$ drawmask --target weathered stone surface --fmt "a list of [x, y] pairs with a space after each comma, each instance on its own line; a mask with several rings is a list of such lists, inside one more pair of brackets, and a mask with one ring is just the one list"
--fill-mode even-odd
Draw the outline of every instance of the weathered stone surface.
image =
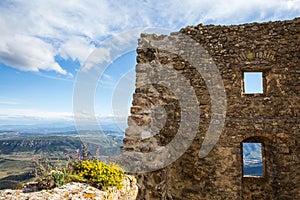
[[63, 200], [67, 199], [74, 200], [82, 199], [99, 200], [104, 200], [108, 199], [115, 200], [135, 200], [137, 195], [138, 191], [136, 180], [133, 176], [126, 176], [124, 183], [124, 187], [120, 190], [116, 188], [111, 188], [106, 191], [102, 191], [98, 189], [83, 183], [69, 183], [60, 187], [49, 190], [44, 190], [36, 192], [26, 192], [23, 190], [0, 190], [0, 199], [3, 200]]
[[[184, 98], [187, 88], [181, 84], [181, 80], [186, 79], [195, 92], [200, 110], [200, 121], [196, 137], [190, 147], [180, 158], [164, 169], [149, 173], [139, 174], [138, 179], [140, 187], [138, 198], [143, 199], [275, 199], [300, 199], [299, 143], [300, 115], [300, 17], [292, 20], [263, 23], [254, 23], [241, 25], [225, 26], [202, 25], [186, 27], [168, 36], [160, 36], [148, 34], [142, 34], [139, 42], [136, 71], [136, 88], [134, 96], [131, 120], [141, 125], [163, 121], [163, 126], [159, 130], [151, 129], [148, 135], [153, 137], [142, 138], [143, 133], [133, 133], [135, 129], [131, 129], [132, 123], [129, 123], [128, 133], [125, 138], [124, 149], [139, 152], [147, 152], [168, 144], [175, 136], [180, 127], [183, 111], [180, 102], [190, 102], [188, 98]], [[205, 78], [195, 70], [193, 63], [187, 61], [181, 56], [186, 53], [195, 61], [201, 61], [200, 65], [204, 71], [210, 69], [212, 61], [216, 64], [222, 79], [226, 92], [227, 110], [224, 128], [218, 142], [210, 153], [204, 158], [200, 159], [198, 155], [200, 147], [205, 137], [212, 116], [211, 109], [211, 95], [208, 91], [209, 80], [213, 80], [214, 75]], [[261, 142], [263, 145], [265, 173], [262, 178], [242, 177], [242, 154], [241, 145], [243, 141]], [[264, 87], [264, 94], [243, 94], [243, 75], [244, 71], [263, 71]], [[166, 39], [179, 41], [180, 47], [170, 54], [167, 44], [165, 49], [151, 49], [151, 44], [163, 43]], [[210, 53], [211, 58], [203, 57], [204, 53], [193, 49], [193, 45], [179, 35], [184, 34], [192, 38]], [[155, 106], [164, 107], [164, 113], [157, 117]], [[195, 120], [190, 118], [186, 127], [192, 126]], [[156, 84], [146, 84], [151, 80]], [[176, 94], [182, 94], [183, 98], [179, 98]], [[193, 130], [186, 129], [187, 134]], [[170, 88], [176, 88], [173, 92]], [[184, 52], [189, 47], [188, 52]]]

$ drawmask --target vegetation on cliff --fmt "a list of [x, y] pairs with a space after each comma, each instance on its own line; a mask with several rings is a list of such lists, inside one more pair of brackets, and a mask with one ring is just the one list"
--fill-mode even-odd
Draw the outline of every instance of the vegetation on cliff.
[[74, 156], [67, 154], [67, 161], [64, 167], [51, 165], [48, 161], [42, 163], [36, 160], [36, 165], [37, 167], [35, 172], [38, 181], [37, 184], [37, 189], [50, 189], [55, 187], [59, 187], [67, 183], [73, 182], [77, 182], [86, 183], [99, 189], [104, 190], [110, 187], [122, 188], [122, 182], [124, 182], [125, 172], [123, 169], [114, 163], [106, 163], [98, 160], [94, 157], [92, 157], [88, 151], [87, 146], [83, 144], [82, 151], [76, 149], [76, 155]]

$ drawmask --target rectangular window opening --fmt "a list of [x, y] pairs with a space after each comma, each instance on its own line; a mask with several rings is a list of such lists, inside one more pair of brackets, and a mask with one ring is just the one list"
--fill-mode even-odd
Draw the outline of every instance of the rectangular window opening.
[[244, 142], [242, 143], [243, 161], [243, 177], [262, 177], [264, 172], [263, 167], [263, 162], [262, 147], [262, 143], [252, 143]]
[[263, 88], [263, 72], [244, 72], [243, 76], [244, 78], [244, 93], [247, 94], [262, 94], [264, 93]]

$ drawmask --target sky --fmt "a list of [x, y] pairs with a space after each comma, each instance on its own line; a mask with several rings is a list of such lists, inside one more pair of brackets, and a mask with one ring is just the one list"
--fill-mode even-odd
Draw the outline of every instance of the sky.
[[[76, 82], [90, 55], [106, 43], [110, 39], [128, 32], [148, 28], [165, 29], [173, 31], [177, 31], [181, 28], [189, 25], [206, 24], [224, 25], [292, 19], [300, 16], [300, 0], [253, 0], [249, 1], [237, 0], [188, 0], [184, 1], [174, 0], [157, 1], [137, 0], [129, 0], [125, 1], [117, 0], [67, 0], [63, 1], [53, 0], [0, 0], [0, 125], [7, 124], [30, 124], [56, 121], [61, 122], [73, 122], [73, 99]], [[134, 69], [136, 62], [136, 52], [132, 49], [113, 58], [105, 51], [99, 53], [108, 65], [96, 87], [94, 94], [94, 105], [95, 115], [99, 121], [107, 121], [118, 118], [125, 119], [128, 114], [134, 88]], [[116, 89], [120, 89], [121, 81], [123, 76], [132, 78], [126, 82], [126, 89], [122, 89], [130, 94], [124, 97], [114, 97]], [[112, 104], [113, 101], [122, 105], [127, 105], [124, 112], [114, 112]]]

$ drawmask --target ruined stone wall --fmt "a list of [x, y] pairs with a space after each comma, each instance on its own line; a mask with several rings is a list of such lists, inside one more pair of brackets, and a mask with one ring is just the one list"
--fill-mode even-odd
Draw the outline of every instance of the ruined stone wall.
[[[136, 86], [131, 111], [131, 115], [128, 120], [129, 127], [125, 135], [123, 151], [147, 152], [156, 151], [160, 147], [169, 144], [175, 136], [182, 123], [182, 108], [176, 92], [172, 91], [174, 87], [183, 93], [187, 90], [186, 85], [181, 85], [180, 81], [183, 77], [188, 80], [190, 87], [195, 93], [197, 97], [197, 105], [200, 110], [199, 119], [189, 119], [186, 127], [191, 127], [195, 121], [199, 121], [197, 134], [188, 150], [174, 162], [163, 169], [138, 175], [139, 188], [139, 199], [247, 199], [300, 199], [300, 177], [299, 162], [300, 148], [299, 144], [300, 128], [300, 18], [287, 21], [226, 26], [201, 25], [188, 27], [168, 36], [163, 36], [142, 34], [139, 42], [136, 71]], [[195, 64], [182, 57], [183, 51], [193, 45], [180, 34], [190, 37], [203, 47], [211, 57], [207, 57], [207, 62], [202, 64], [205, 68], [210, 67], [211, 62], [215, 63], [222, 78], [226, 94], [226, 114], [225, 123], [218, 141], [211, 152], [205, 158], [199, 158], [199, 151], [207, 132], [211, 119], [211, 95], [206, 87], [208, 83], [196, 69]], [[242, 141], [259, 142], [263, 143], [264, 177], [243, 177]], [[263, 72], [264, 84], [264, 94], [243, 94], [243, 75], [245, 71], [258, 71]], [[171, 51], [167, 49], [151, 47], [151, 44], [162, 42], [167, 39], [172, 40], [178, 40], [181, 47]], [[151, 130], [147, 137], [143, 136], [144, 132], [137, 130], [134, 126], [149, 126], [160, 121], [164, 122], [162, 126]], [[197, 60], [204, 52], [196, 52], [191, 49], [189, 55], [191, 59]], [[148, 76], [155, 77], [163, 76], [164, 80], [149, 84]], [[193, 130], [186, 128], [187, 134]], [[176, 72], [170, 74], [168, 79], [168, 71]], [[163, 70], [160, 66], [164, 66], [167, 70]]]

